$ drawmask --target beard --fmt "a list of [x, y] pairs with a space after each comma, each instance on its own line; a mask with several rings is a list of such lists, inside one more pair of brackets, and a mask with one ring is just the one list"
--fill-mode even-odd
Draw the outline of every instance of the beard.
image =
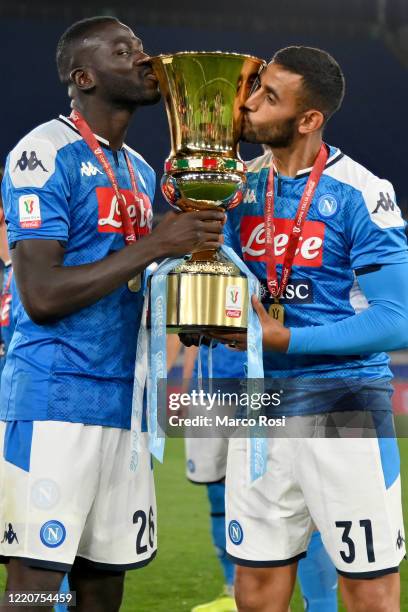
[[294, 140], [296, 132], [296, 117], [292, 117], [283, 121], [278, 124], [259, 127], [255, 128], [252, 124], [248, 122], [248, 119], [244, 120], [243, 129], [241, 139], [243, 141], [256, 144], [263, 144], [268, 145], [273, 148], [286, 148], [292, 144]]
[[103, 88], [103, 96], [108, 99], [116, 106], [120, 107], [135, 108], [138, 106], [151, 105], [157, 103], [160, 99], [161, 95], [157, 85], [152, 81], [145, 79], [145, 75], [141, 73], [137, 78], [124, 78], [117, 75], [110, 74], [108, 78], [104, 77], [100, 78], [100, 83]]

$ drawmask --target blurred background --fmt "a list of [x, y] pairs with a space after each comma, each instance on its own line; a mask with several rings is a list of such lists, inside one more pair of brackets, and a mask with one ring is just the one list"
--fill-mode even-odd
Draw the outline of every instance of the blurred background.
[[[330, 123], [326, 135], [326, 141], [338, 147], [379, 176], [392, 180], [404, 216], [408, 219], [408, 168], [406, 115], [408, 107], [408, 0], [251, 0], [207, 0], [200, 2], [165, 0], [128, 1], [122, 0], [71, 0], [67, 2], [51, 0], [0, 0], [0, 72], [2, 81], [1, 112], [0, 165], [4, 164], [7, 153], [23, 135], [37, 125], [61, 114], [70, 114], [68, 96], [58, 80], [55, 63], [55, 47], [62, 32], [75, 21], [93, 15], [114, 15], [130, 26], [143, 41], [146, 51], [151, 54], [189, 50], [218, 50], [250, 53], [268, 60], [279, 48], [293, 44], [303, 44], [320, 47], [332, 53], [342, 67], [346, 77], [347, 91], [343, 106]], [[130, 572], [127, 578], [125, 601], [122, 610], [136, 612], [188, 612], [193, 605], [211, 599], [218, 594], [222, 579], [209, 536], [208, 508], [205, 490], [187, 483], [184, 477], [184, 456], [182, 440], [170, 440], [167, 447], [165, 464], [155, 467], [159, 508], [159, 553], [157, 561], [142, 571]], [[158, 106], [142, 108], [136, 115], [127, 138], [128, 144], [143, 154], [160, 176], [170, 146], [165, 112], [161, 102]], [[397, 378], [394, 406], [399, 419], [408, 414], [408, 357], [406, 353], [393, 355], [393, 367]], [[245, 145], [240, 153], [247, 160], [259, 153], [253, 146]], [[156, 212], [164, 212], [167, 207], [158, 189], [155, 202]], [[404, 466], [408, 466], [408, 439], [400, 441]], [[297, 589], [291, 612], [301, 612], [303, 606]], [[408, 611], [408, 592], [404, 588], [402, 610]], [[4, 581], [4, 574], [0, 567], [0, 591]], [[405, 508], [408, 506], [408, 487], [405, 486]]]
[[[337, 146], [378, 175], [390, 179], [394, 185], [400, 205], [408, 217], [408, 157], [406, 153], [406, 115], [408, 107], [408, 0], [344, 0], [337, 2], [322, 0], [207, 0], [203, 2], [188, 2], [169, 0], [150, 0], [146, 2], [119, 0], [73, 0], [56, 2], [52, 0], [0, 0], [0, 39], [1, 43], [0, 72], [2, 80], [2, 136], [0, 142], [0, 165], [4, 164], [6, 154], [22, 136], [36, 125], [60, 114], [69, 114], [68, 97], [58, 81], [55, 64], [55, 48], [59, 37], [66, 27], [78, 19], [99, 14], [114, 15], [133, 28], [142, 39], [146, 50], [152, 54], [185, 50], [219, 50], [251, 53], [268, 60], [278, 48], [292, 44], [303, 44], [320, 47], [332, 53], [344, 70], [347, 86], [347, 94], [342, 108], [329, 125], [326, 136], [327, 142]], [[136, 115], [127, 140], [130, 145], [142, 153], [159, 174], [169, 150], [168, 127], [162, 104], [141, 110]], [[246, 145], [242, 150], [243, 157], [250, 158], [258, 153]], [[155, 210], [164, 210], [166, 206], [158, 192]]]

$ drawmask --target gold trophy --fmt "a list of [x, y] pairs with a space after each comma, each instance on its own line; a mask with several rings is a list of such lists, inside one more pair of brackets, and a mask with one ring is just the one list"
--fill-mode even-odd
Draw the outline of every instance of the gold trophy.
[[[171, 55], [161, 55], [151, 59], [166, 106], [171, 136], [171, 152], [165, 163], [165, 173], [160, 184], [164, 197], [176, 210], [231, 209], [241, 202], [246, 185], [245, 166], [238, 153], [238, 143], [241, 131], [242, 107], [264, 62], [256, 57], [232, 53], [214, 52], [182, 52]], [[167, 332], [199, 332], [211, 329], [244, 331], [247, 326], [248, 283], [244, 274], [219, 251], [208, 251], [193, 254], [169, 273], [167, 281]], [[180, 203], [180, 199], [189, 199], [190, 205]]]

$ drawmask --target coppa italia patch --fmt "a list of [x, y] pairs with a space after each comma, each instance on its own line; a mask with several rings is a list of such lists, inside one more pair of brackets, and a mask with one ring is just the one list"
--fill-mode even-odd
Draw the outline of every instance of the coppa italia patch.
[[19, 215], [20, 227], [25, 228], [37, 228], [41, 227], [41, 217], [39, 197], [35, 194], [30, 194], [28, 195], [23, 195], [19, 197]]
[[[313, 267], [318, 267], [322, 265], [325, 224], [319, 221], [305, 221], [298, 247], [294, 259], [293, 265]], [[243, 257], [244, 260], [260, 261], [266, 262], [265, 249], [265, 225], [263, 216], [246, 216], [242, 219], [240, 235]], [[294, 221], [290, 219], [278, 218], [274, 220], [275, 230], [274, 245], [276, 261], [279, 265], [283, 263]]]
[[[122, 222], [118, 202], [113, 188], [109, 187], [98, 187], [96, 190], [98, 205], [98, 232], [113, 233], [122, 233]], [[138, 228], [141, 236], [148, 234], [152, 226], [152, 219], [153, 213], [149, 197], [146, 194], [139, 192], [136, 200], [132, 190], [119, 190], [124, 197], [129, 215], [137, 234]]]
[[225, 311], [226, 316], [233, 318], [239, 318], [242, 313], [242, 292], [240, 286], [232, 285], [228, 285], [226, 288]]

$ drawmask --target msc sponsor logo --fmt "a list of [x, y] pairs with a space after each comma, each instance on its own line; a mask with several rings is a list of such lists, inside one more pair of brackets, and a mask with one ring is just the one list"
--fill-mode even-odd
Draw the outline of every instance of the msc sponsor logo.
[[[96, 192], [98, 203], [98, 231], [102, 233], [122, 233], [122, 222], [120, 214], [119, 203], [112, 187], [97, 187]], [[146, 194], [139, 192], [136, 200], [132, 191], [128, 190], [119, 190], [125, 200], [128, 212], [136, 232], [136, 234], [139, 227], [140, 236], [148, 234], [151, 229], [153, 213], [149, 197]]]
[[[314, 302], [313, 287], [312, 281], [308, 279], [291, 279], [288, 284], [283, 295], [280, 299], [280, 303], [287, 304], [308, 304]], [[261, 282], [261, 299], [265, 304], [273, 301], [268, 291], [266, 281]]]
[[56, 520], [50, 520], [43, 524], [40, 530], [40, 536], [42, 543], [46, 546], [50, 548], [55, 548], [61, 545], [64, 541], [66, 537], [66, 530], [63, 524]]
[[241, 526], [239, 522], [235, 520], [231, 520], [228, 527], [228, 531], [229, 537], [232, 543], [236, 545], [240, 545], [242, 543], [243, 539], [243, 531]]
[[[305, 221], [302, 233], [294, 259], [294, 265], [310, 267], [319, 267], [322, 265], [325, 223], [318, 221]], [[266, 262], [265, 247], [265, 226], [263, 217], [259, 216], [245, 216], [242, 220], [240, 232], [240, 238], [242, 247], [243, 259], [248, 260]], [[275, 221], [275, 228], [274, 247], [276, 260], [278, 264], [282, 264], [288, 245], [294, 222], [290, 219], [285, 219], [277, 218]]]

